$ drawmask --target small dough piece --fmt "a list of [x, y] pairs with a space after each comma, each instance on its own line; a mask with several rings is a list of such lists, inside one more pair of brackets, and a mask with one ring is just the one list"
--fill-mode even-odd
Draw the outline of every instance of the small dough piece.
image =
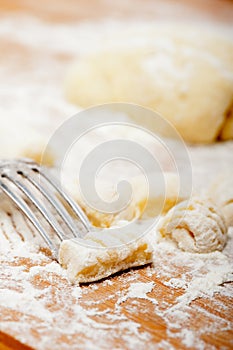
[[209, 199], [195, 197], [190, 200], [184, 201], [180, 203], [168, 212], [162, 220], [160, 224], [159, 231], [162, 237], [170, 238], [177, 243], [178, 247], [185, 251], [201, 253], [208, 253], [217, 250], [222, 250], [227, 240], [227, 229], [224, 218], [219, 210]]
[[[119, 30], [119, 36], [115, 35], [114, 39], [122, 44], [122, 48], [104, 47], [102, 51], [82, 58], [70, 69], [65, 82], [65, 93], [69, 101], [83, 107], [99, 104], [115, 102], [129, 102], [150, 108], [157, 111], [172, 123], [185, 140], [192, 143], [209, 143], [215, 141], [223, 127], [225, 120], [233, 99], [233, 44], [231, 36], [222, 32], [220, 28], [195, 26], [164, 23], [162, 26], [158, 24], [144, 32], [128, 30], [124, 37]], [[229, 133], [229, 120], [222, 134], [223, 139], [231, 137], [233, 133]], [[125, 41], [130, 43], [130, 37], [136, 46], [126, 45]], [[140, 46], [144, 39], [145, 44]]]
[[[107, 277], [119, 271], [127, 269], [131, 267], [139, 266], [147, 264], [152, 261], [152, 248], [147, 237], [137, 239], [136, 235], [131, 234], [132, 241], [129, 242], [129, 237], [119, 237], [118, 234], [113, 235], [111, 232], [101, 233], [103, 232], [88, 233], [84, 238], [85, 242], [80, 239], [74, 239], [66, 240], [61, 243], [59, 254], [59, 261], [63, 267], [68, 270], [68, 278], [73, 283], [85, 283], [99, 280]], [[113, 241], [116, 247], [113, 246]]]
[[223, 213], [227, 226], [233, 226], [233, 179], [232, 174], [224, 174], [220, 176], [219, 175], [218, 179], [213, 182], [210, 187], [208, 191], [209, 196], [215, 201], [221, 209]]

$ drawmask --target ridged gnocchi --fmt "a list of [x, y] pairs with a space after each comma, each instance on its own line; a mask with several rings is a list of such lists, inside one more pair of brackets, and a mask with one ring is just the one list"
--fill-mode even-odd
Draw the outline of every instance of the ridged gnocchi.
[[222, 250], [227, 240], [227, 227], [223, 216], [219, 208], [207, 198], [194, 197], [189, 200], [183, 201], [171, 209], [164, 217], [160, 223], [159, 227], [159, 231], [162, 237], [169, 238], [177, 243], [178, 247], [185, 251], [203, 253], [212, 252], [216, 250]]

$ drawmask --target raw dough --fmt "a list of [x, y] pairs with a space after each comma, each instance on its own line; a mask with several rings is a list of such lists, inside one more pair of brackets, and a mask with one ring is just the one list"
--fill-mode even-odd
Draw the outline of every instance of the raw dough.
[[[70, 69], [65, 84], [65, 90], [68, 100], [83, 107], [110, 102], [130, 102], [148, 107], [158, 111], [174, 125], [186, 141], [206, 143], [215, 141], [223, 127], [226, 117], [226, 112], [232, 104], [233, 96], [233, 46], [232, 37], [218, 28], [180, 25], [176, 23], [172, 25], [166, 23], [162, 25], [157, 24], [146, 31], [128, 31], [112, 38], [110, 47], [103, 48], [101, 52], [84, 56]], [[233, 134], [223, 130], [222, 138], [232, 138]], [[114, 41], [119, 44], [114, 51]]]
[[160, 224], [159, 231], [162, 237], [166, 237], [171, 239], [176, 242], [179, 247], [183, 250], [191, 252], [206, 253], [218, 250], [222, 250], [226, 242], [227, 236], [227, 230], [225, 222], [221, 212], [209, 199], [195, 197], [190, 200], [184, 201], [180, 203], [168, 212], [161, 222]]
[[[66, 240], [62, 242], [59, 254], [59, 260], [63, 267], [67, 268], [70, 281], [79, 283], [95, 281], [113, 274], [118, 271], [126, 269], [135, 266], [144, 265], [152, 261], [152, 249], [150, 243], [150, 233], [139, 239], [137, 237], [137, 228], [134, 229], [126, 235], [121, 233], [120, 228], [118, 232], [113, 234], [111, 230], [92, 232], [85, 236], [85, 243], [77, 239]], [[93, 225], [101, 227], [111, 227], [120, 223], [123, 219], [128, 221], [142, 217], [149, 220], [162, 213], [166, 213], [172, 206], [184, 199], [184, 193], [179, 193], [179, 177], [174, 173], [165, 173], [166, 194], [165, 197], [158, 182], [157, 196], [149, 199], [147, 204], [147, 188], [142, 176], [134, 177], [131, 182], [134, 196], [131, 202], [127, 208], [118, 214], [108, 214], [93, 210], [84, 206], [84, 201], [80, 200], [80, 204], [84, 209]], [[110, 198], [113, 196], [114, 191], [104, 195]], [[112, 243], [122, 246], [116, 248], [112, 247]], [[106, 186], [102, 184], [103, 189]], [[129, 237], [131, 242], [129, 243]]]
[[[119, 271], [136, 266], [144, 265], [152, 261], [152, 248], [147, 237], [136, 239], [136, 235], [134, 233], [130, 235], [133, 241], [128, 244], [129, 236], [125, 237], [117, 234], [114, 235], [110, 232], [103, 233], [103, 232], [96, 233], [92, 232], [85, 236], [85, 245], [81, 240], [77, 239], [66, 240], [61, 243], [59, 254], [59, 261], [64, 268], [67, 268], [68, 276], [72, 283], [83, 283], [95, 281], [109, 276]], [[112, 247], [113, 240], [115, 245], [121, 245], [118, 247]]]
[[221, 207], [226, 222], [228, 226], [233, 226], [233, 180], [232, 173], [226, 173], [228, 174], [223, 174], [218, 177], [211, 185], [208, 191], [209, 196]]

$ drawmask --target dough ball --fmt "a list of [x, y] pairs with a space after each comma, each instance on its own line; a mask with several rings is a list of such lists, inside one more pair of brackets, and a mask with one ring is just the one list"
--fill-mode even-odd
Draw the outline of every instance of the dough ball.
[[159, 231], [162, 237], [170, 238], [177, 243], [178, 247], [185, 251], [201, 253], [206, 253], [218, 250], [222, 250], [226, 242], [227, 236], [227, 228], [223, 216], [217, 207], [208, 199], [195, 197], [190, 200], [184, 201], [180, 203], [168, 212], [160, 224]]
[[233, 226], [233, 179], [232, 174], [223, 174], [217, 178], [211, 185], [208, 191], [209, 196], [215, 201], [221, 209], [223, 213], [227, 226]]
[[[175, 25], [163, 24], [158, 24], [143, 33], [128, 31], [124, 36], [119, 34], [111, 39], [122, 43], [122, 47], [104, 47], [102, 52], [84, 56], [70, 69], [65, 84], [65, 92], [69, 101], [83, 107], [88, 107], [92, 105], [115, 102], [128, 102], [138, 104], [155, 110], [170, 121], [177, 129], [185, 140], [192, 143], [209, 143], [217, 139], [226, 119], [226, 111], [229, 111], [233, 98], [233, 43], [226, 33], [206, 27], [201, 28], [176, 24]], [[227, 130], [222, 133], [224, 139], [233, 136]], [[230, 129], [227, 121], [226, 130]], [[134, 44], [129, 44], [133, 40]]]

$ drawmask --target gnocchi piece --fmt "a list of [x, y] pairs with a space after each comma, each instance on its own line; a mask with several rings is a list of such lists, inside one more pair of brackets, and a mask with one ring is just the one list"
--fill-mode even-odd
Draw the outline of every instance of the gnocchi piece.
[[147, 264], [152, 261], [152, 249], [149, 238], [147, 236], [137, 239], [136, 231], [129, 233], [129, 235], [123, 236], [118, 232], [113, 233], [100, 231], [98, 232], [92, 232], [87, 234], [84, 240], [78, 239], [74, 239], [66, 240], [61, 243], [59, 254], [59, 261], [63, 267], [67, 269], [69, 280], [73, 283], [87, 283], [105, 278], [119, 271], [127, 269], [131, 267], [139, 266]]
[[161, 222], [159, 227], [159, 231], [162, 237], [169, 238], [177, 243], [178, 247], [185, 251], [201, 253], [208, 253], [217, 250], [222, 250], [227, 240], [227, 229], [224, 218], [219, 209], [207, 198], [203, 198], [193, 197], [191, 200], [183, 201], [170, 210], [165, 216]]

